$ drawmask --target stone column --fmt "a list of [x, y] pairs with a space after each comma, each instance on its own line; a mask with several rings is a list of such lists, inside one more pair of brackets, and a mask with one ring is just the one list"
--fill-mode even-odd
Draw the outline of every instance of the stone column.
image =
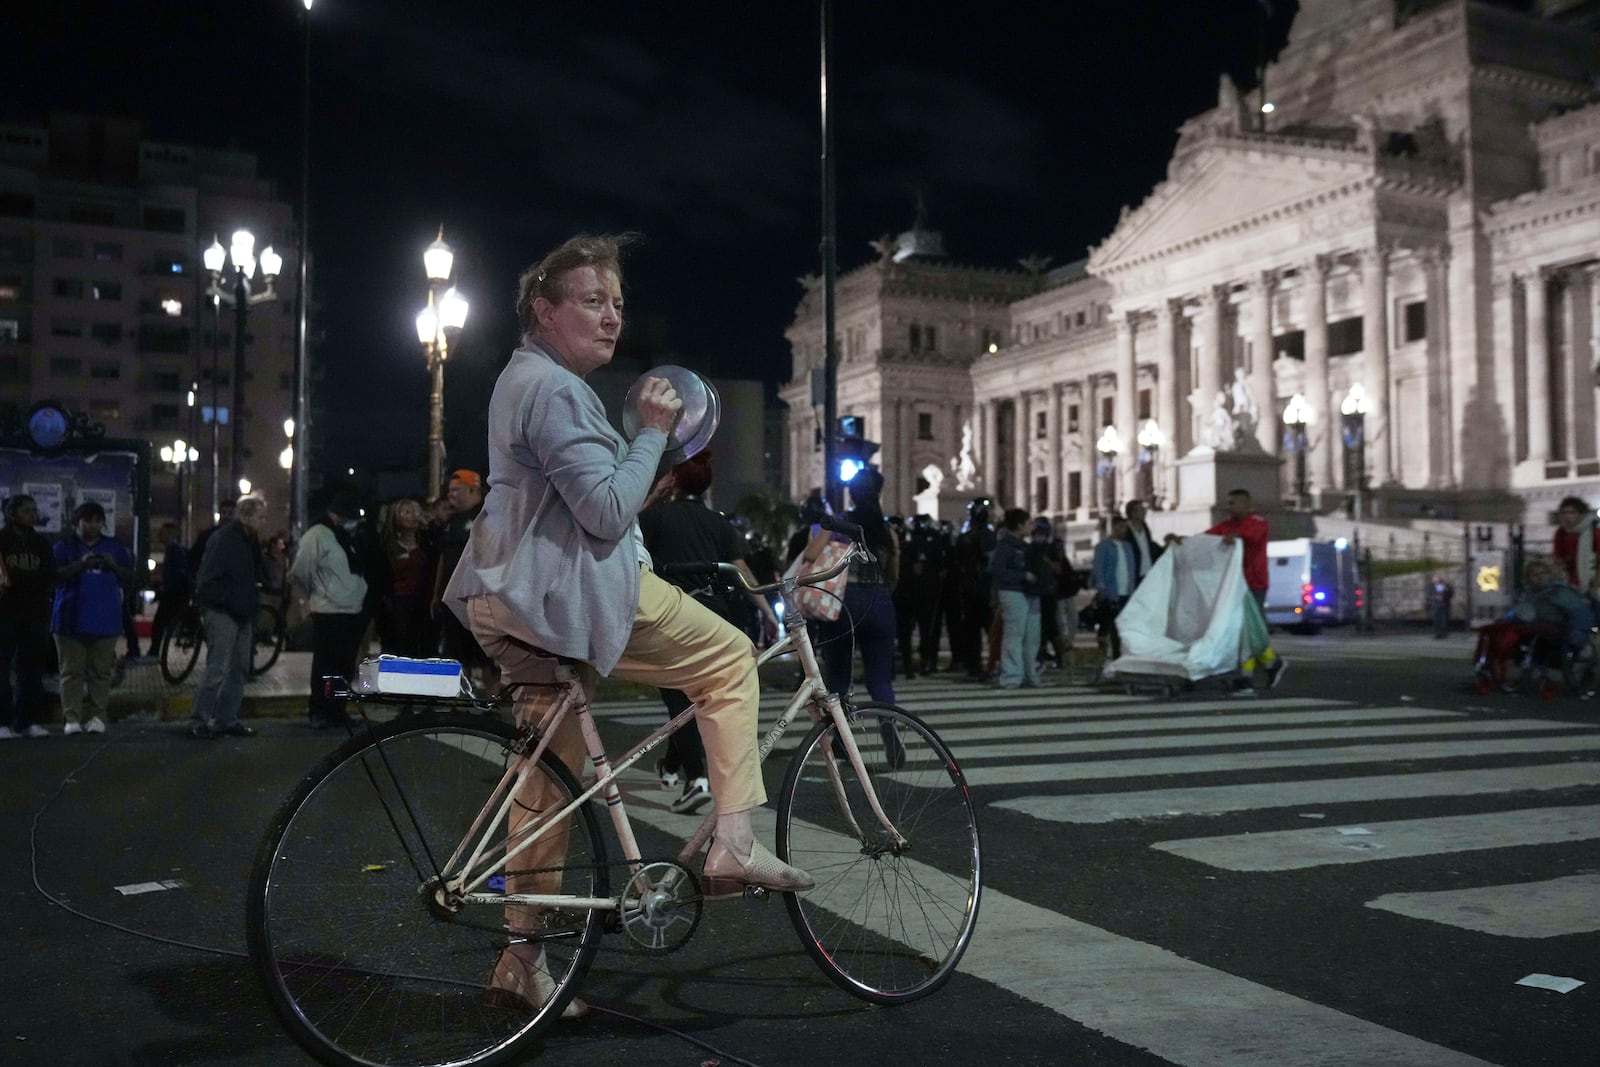
[[996, 499], [999, 495], [998, 476], [998, 400], [990, 399], [977, 401], [975, 411], [979, 424], [976, 435], [981, 442], [982, 493]]
[[897, 475], [898, 486], [895, 493], [899, 514], [910, 515], [914, 513], [912, 501], [915, 494], [915, 473], [913, 456], [916, 418], [915, 404], [911, 401], [902, 399], [896, 402], [898, 424], [897, 447], [898, 455], [894, 465]]
[[1331, 257], [1319, 254], [1306, 264], [1304, 270], [1307, 286], [1304, 335], [1306, 398], [1314, 413], [1315, 425], [1309, 433], [1310, 456], [1308, 464], [1313, 489], [1322, 493], [1332, 492], [1338, 486], [1334, 476], [1334, 439], [1341, 433], [1337, 415], [1333, 408], [1329, 377], [1326, 311], [1326, 279], [1332, 264]]
[[1538, 475], [1543, 478], [1543, 464], [1551, 458], [1551, 436], [1550, 367], [1548, 343], [1548, 283], [1543, 268], [1537, 268], [1525, 277], [1527, 386], [1528, 461], [1539, 465]]
[[1062, 465], [1063, 387], [1059, 382], [1050, 386], [1048, 394], [1047, 421], [1048, 468], [1047, 477], [1049, 486], [1048, 509], [1053, 516], [1058, 516], [1064, 511], [1064, 482]]
[[1123, 451], [1118, 457], [1118, 479], [1123, 480], [1125, 472], [1136, 467], [1137, 409], [1137, 388], [1136, 327], [1133, 312], [1127, 312], [1116, 321], [1116, 387], [1114, 419], [1117, 432], [1123, 442]]
[[[1578, 446], [1578, 429], [1581, 411], [1579, 389], [1583, 378], [1578, 371], [1579, 348], [1577, 333], [1580, 320], [1578, 305], [1580, 279], [1575, 271], [1562, 271], [1558, 288], [1562, 321], [1562, 348], [1559, 362], [1560, 376], [1556, 383], [1564, 400], [1564, 414], [1559, 452], [1571, 465], [1582, 457], [1582, 451]], [[1576, 473], [1575, 468], [1569, 466], [1569, 477]]]
[[[1182, 311], [1173, 300], [1162, 300], [1157, 309], [1156, 331], [1158, 400], [1157, 415], [1159, 426], [1167, 440], [1160, 458], [1162, 468], [1171, 469], [1174, 461], [1180, 454], [1182, 439], [1179, 429], [1179, 414], [1182, 402], [1179, 392], [1178, 356], [1176, 349], [1176, 322]], [[1169, 497], [1174, 497], [1175, 478], [1165, 477]]]
[[1206, 422], [1216, 404], [1216, 394], [1222, 386], [1222, 351], [1227, 289], [1222, 286], [1210, 286], [1204, 295], [1202, 307], [1203, 328], [1197, 379], [1192, 385], [1192, 393], [1198, 398], [1194, 413], [1195, 441], [1203, 441]]
[[1276, 283], [1276, 272], [1263, 270], [1251, 285], [1255, 305], [1252, 326], [1253, 334], [1251, 348], [1250, 389], [1260, 413], [1255, 430], [1258, 443], [1265, 452], [1275, 455], [1279, 450], [1282, 435], [1278, 432], [1279, 423], [1274, 365], [1274, 335], [1272, 315], [1272, 301]]
[[1080, 424], [1082, 428], [1084, 500], [1087, 508], [1097, 510], [1100, 506], [1101, 485], [1096, 470], [1098, 455], [1096, 444], [1100, 430], [1100, 420], [1098, 410], [1098, 390], [1095, 376], [1091, 374], [1085, 377], [1083, 392], [1083, 405]]
[[1393, 440], [1391, 421], [1391, 383], [1387, 283], [1390, 249], [1380, 244], [1365, 251], [1363, 258], [1363, 345], [1366, 362], [1366, 381], [1364, 385], [1371, 399], [1371, 413], [1365, 422], [1366, 452], [1373, 467], [1374, 482], [1379, 486], [1394, 484]]
[[1009, 507], [1019, 507], [1031, 510], [1029, 483], [1029, 446], [1032, 432], [1030, 395], [1025, 391], [1018, 394], [1014, 402], [1014, 455], [1011, 494], [1007, 502]]
[[1456, 423], [1456, 368], [1451, 364], [1450, 345], [1450, 250], [1441, 247], [1424, 249], [1421, 268], [1427, 271], [1427, 360], [1437, 392], [1429, 397], [1429, 408], [1435, 426], [1429, 441], [1429, 484], [1441, 487], [1459, 485], [1458, 465], [1461, 461]]

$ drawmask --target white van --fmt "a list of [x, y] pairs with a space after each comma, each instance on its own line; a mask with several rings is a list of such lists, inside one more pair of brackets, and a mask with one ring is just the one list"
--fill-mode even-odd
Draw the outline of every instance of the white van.
[[1319, 542], [1304, 537], [1290, 540], [1268, 542], [1267, 550], [1269, 581], [1264, 613], [1270, 624], [1314, 630], [1322, 625], [1355, 622], [1363, 605], [1363, 591], [1358, 585], [1354, 554], [1345, 541]]

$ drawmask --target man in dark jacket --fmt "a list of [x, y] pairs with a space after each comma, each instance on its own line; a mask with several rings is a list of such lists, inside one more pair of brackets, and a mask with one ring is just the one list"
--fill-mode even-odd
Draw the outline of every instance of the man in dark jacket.
[[[35, 528], [39, 512], [32, 496], [16, 495], [5, 501], [5, 526], [0, 531], [0, 739], [45, 736], [49, 731], [39, 722], [45, 701], [43, 678], [50, 651], [49, 627], [55, 568], [51, 545]], [[10, 684], [13, 664], [16, 676], [15, 698]]]
[[258, 606], [259, 536], [265, 521], [264, 503], [257, 497], [240, 498], [231, 521], [218, 528], [206, 544], [193, 597], [201, 609], [207, 654], [206, 668], [197, 688], [188, 736], [199, 739], [253, 736], [256, 731], [238, 720], [243, 688], [251, 660], [254, 617]]

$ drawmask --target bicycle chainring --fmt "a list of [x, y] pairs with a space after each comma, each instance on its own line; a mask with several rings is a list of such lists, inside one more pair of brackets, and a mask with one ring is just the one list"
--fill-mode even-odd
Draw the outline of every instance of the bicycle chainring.
[[620, 924], [630, 941], [650, 953], [664, 955], [675, 951], [687, 944], [697, 929], [703, 909], [702, 894], [697, 880], [691, 872], [675, 861], [657, 861], [642, 866], [629, 880], [623, 892], [619, 914]]

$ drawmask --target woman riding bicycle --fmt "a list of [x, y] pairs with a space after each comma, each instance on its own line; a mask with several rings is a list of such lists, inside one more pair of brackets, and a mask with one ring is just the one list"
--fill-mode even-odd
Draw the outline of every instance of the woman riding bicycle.
[[[591, 690], [598, 673], [685, 692], [695, 703], [718, 814], [714, 839], [703, 866], [712, 893], [743, 885], [787, 892], [812, 888], [810, 875], [773, 857], [753, 836], [749, 812], [766, 800], [758, 762], [756, 732], [759, 685], [749, 638], [652, 572], [636, 519], [651, 486], [682, 404], [667, 381], [650, 378], [640, 393], [638, 434], [630, 444], [609, 424], [601, 401], [583, 379], [612, 359], [622, 325], [622, 296], [618, 238], [580, 234], [554, 250], [521, 277], [517, 307], [523, 340], [495, 385], [489, 408], [489, 492], [444, 597], [513, 686], [534, 676], [538, 662], [554, 655], [585, 661], [584, 685]], [[495, 969], [491, 987], [541, 1005], [551, 982], [536, 942], [512, 941]], [[587, 762], [583, 741], [573, 718], [565, 718], [549, 748], [575, 771]], [[517, 722], [537, 721], [549, 698], [546, 690], [516, 689]], [[509, 906], [513, 937], [538, 932], [539, 917], [532, 907]], [[507, 891], [536, 891], [539, 876], [507, 875]], [[558, 855], [564, 845], [550, 835], [547, 855]], [[522, 797], [528, 810], [543, 810], [539, 797]]]

